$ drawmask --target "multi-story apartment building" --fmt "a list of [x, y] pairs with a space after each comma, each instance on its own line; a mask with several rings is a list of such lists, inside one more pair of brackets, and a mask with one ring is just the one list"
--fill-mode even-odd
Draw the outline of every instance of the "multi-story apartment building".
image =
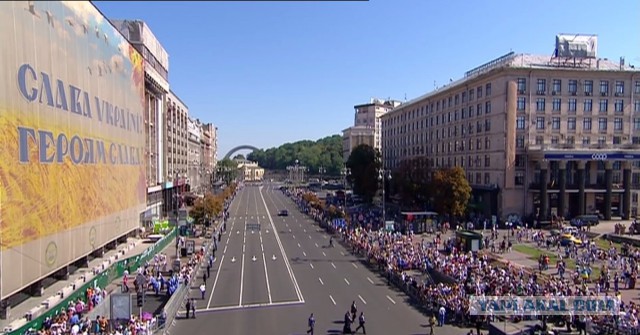
[[201, 160], [204, 173], [204, 177], [202, 180], [202, 187], [207, 192], [211, 191], [215, 169], [217, 166], [217, 128], [211, 123], [206, 124], [202, 124], [202, 137], [201, 154], [202, 156]]
[[187, 183], [191, 191], [197, 193], [201, 192], [201, 180], [203, 176], [202, 152], [202, 124], [199, 119], [192, 118], [188, 118], [188, 153], [187, 176]]
[[557, 57], [510, 53], [466, 73], [464, 78], [403, 104], [382, 117], [383, 161], [385, 168], [394, 168], [404, 159], [426, 156], [433, 167], [462, 166], [473, 189], [472, 205], [481, 213], [503, 217], [511, 213], [539, 215], [546, 218], [555, 215], [567, 217], [596, 212], [602, 213], [607, 220], [616, 215], [625, 218], [637, 215], [640, 180], [640, 72], [632, 67], [605, 59], [562, 59]]
[[348, 128], [343, 131], [343, 157], [346, 162], [352, 150], [359, 145], [366, 144], [371, 146], [379, 150], [381, 149], [381, 116], [401, 104], [401, 101], [389, 100], [383, 101], [372, 97], [370, 103], [358, 105], [354, 106], [355, 113], [354, 118], [354, 126]]
[[109, 20], [116, 27], [144, 58], [145, 80], [144, 104], [145, 108], [145, 134], [147, 139], [145, 156], [147, 171], [148, 201], [148, 207], [142, 217], [147, 220], [160, 216], [163, 200], [166, 196], [167, 191], [163, 191], [163, 186], [166, 174], [165, 165], [165, 116], [165, 107], [166, 95], [169, 91], [168, 73], [169, 69], [169, 55], [154, 35], [146, 23], [139, 20]]
[[166, 169], [167, 173], [164, 185], [164, 189], [168, 190], [164, 195], [163, 211], [166, 216], [172, 214], [177, 215], [177, 210], [180, 205], [180, 200], [179, 196], [185, 191], [187, 177], [188, 161], [188, 123], [189, 113], [188, 108], [172, 90], [167, 94], [166, 139]]

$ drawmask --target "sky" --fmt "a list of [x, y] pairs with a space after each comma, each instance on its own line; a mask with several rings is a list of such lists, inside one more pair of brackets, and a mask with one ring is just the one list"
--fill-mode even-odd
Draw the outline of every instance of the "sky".
[[448, 82], [461, 78], [466, 71], [509, 52], [552, 55], [556, 36], [560, 33], [598, 34], [598, 56], [617, 61], [623, 55], [628, 63], [640, 66], [640, 0], [621, 0], [606, 6], [597, 0], [534, 1], [478, 0], [373, 0], [369, 1], [280, 1], [175, 2], [93, 1], [109, 19], [144, 19], [169, 54], [169, 80], [171, 88], [189, 108], [189, 113], [204, 122], [213, 122], [218, 128], [218, 159], [222, 158], [230, 149], [240, 145], [251, 145], [264, 149], [304, 139], [314, 140], [341, 132], [354, 123], [354, 105], [368, 103], [371, 98], [410, 100]]

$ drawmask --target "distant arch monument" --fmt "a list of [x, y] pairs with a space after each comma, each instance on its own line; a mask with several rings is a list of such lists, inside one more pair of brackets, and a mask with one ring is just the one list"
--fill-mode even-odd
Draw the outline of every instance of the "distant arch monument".
[[224, 159], [232, 158], [231, 157], [232, 155], [238, 151], [243, 150], [250, 150], [255, 151], [260, 150], [256, 147], [251, 145], [241, 145], [231, 149], [224, 157]]

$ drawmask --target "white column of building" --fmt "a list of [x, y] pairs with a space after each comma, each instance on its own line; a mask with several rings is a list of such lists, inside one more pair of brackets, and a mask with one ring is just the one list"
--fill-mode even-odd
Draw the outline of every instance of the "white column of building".
[[165, 173], [164, 166], [163, 161], [164, 163], [164, 126], [165, 120], [163, 117], [164, 97], [160, 96], [156, 101], [156, 127], [158, 136], [157, 137], [157, 174], [156, 181], [159, 185], [164, 181]]

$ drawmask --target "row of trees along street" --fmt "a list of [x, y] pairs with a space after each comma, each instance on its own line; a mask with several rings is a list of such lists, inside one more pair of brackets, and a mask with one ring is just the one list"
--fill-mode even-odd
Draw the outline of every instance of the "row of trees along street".
[[194, 220], [194, 222], [198, 224], [203, 223], [207, 223], [213, 220], [223, 213], [225, 201], [231, 198], [235, 192], [236, 188], [236, 183], [232, 183], [219, 194], [215, 195], [211, 193], [205, 194], [203, 198], [200, 198], [195, 201], [194, 205], [189, 212], [189, 214]]
[[354, 194], [360, 196], [365, 203], [371, 203], [379, 189], [384, 183], [387, 196], [394, 194], [398, 196], [403, 210], [434, 210], [440, 214], [455, 217], [461, 217], [465, 215], [472, 190], [466, 178], [465, 171], [459, 166], [443, 168], [434, 168], [432, 159], [423, 156], [402, 161], [397, 167], [391, 171], [391, 180], [381, 183], [381, 156], [379, 152], [370, 146], [363, 144], [353, 149], [346, 164], [350, 172], [346, 179], [352, 185]]

